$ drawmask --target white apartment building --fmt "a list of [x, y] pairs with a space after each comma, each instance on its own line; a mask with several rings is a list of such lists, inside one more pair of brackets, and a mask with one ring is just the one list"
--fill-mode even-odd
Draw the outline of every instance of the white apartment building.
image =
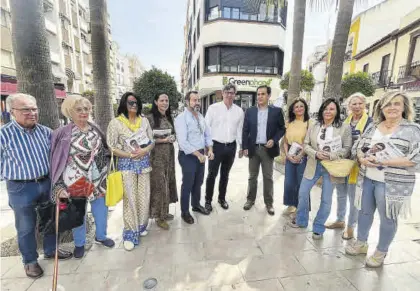
[[306, 69], [313, 74], [315, 81], [314, 89], [310, 92], [309, 103], [308, 102], [310, 114], [314, 114], [317, 113], [322, 103], [327, 70], [328, 45], [321, 45], [317, 46], [312, 54], [308, 56], [306, 64]]
[[228, 83], [235, 84], [238, 92], [234, 102], [245, 109], [255, 104], [257, 87], [266, 84], [272, 88], [272, 102], [281, 95], [280, 80], [283, 73], [283, 67], [287, 10], [287, 0], [284, 7], [278, 7], [278, 1], [261, 0], [257, 1], [239, 0], [189, 0], [188, 4], [185, 31], [186, 40], [183, 61], [181, 68], [181, 81], [182, 91], [195, 90], [199, 91], [202, 101], [203, 113], [205, 113], [209, 105], [221, 99], [221, 88]]

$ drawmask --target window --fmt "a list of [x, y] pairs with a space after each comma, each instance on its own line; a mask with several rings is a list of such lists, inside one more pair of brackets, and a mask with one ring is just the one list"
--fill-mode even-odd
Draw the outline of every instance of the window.
[[283, 52], [278, 49], [270, 48], [243, 47], [239, 46], [215, 46], [206, 48], [205, 53], [205, 72], [210, 73], [219, 72], [223, 72], [227, 73], [232, 72], [237, 72], [253, 74], [282, 74], [283, 64]]
[[224, 7], [223, 10], [223, 18], [230, 19], [231, 17], [231, 8], [229, 7]]
[[218, 6], [214, 6], [209, 9], [208, 20], [211, 20], [219, 18], [219, 8]]
[[9, 67], [13, 67], [13, 57], [11, 52], [5, 50], [1, 50], [1, 54], [2, 66]]
[[232, 8], [232, 19], [239, 19], [240, 12], [239, 8]]
[[196, 64], [197, 74], [197, 80], [199, 80], [201, 76], [200, 75], [200, 59], [199, 57]]
[[10, 28], [9, 23], [9, 14], [6, 10], [2, 9], [1, 10], [1, 25], [5, 27]]
[[241, 12], [240, 15], [240, 19], [243, 20], [249, 20], [249, 15], [246, 13]]
[[368, 73], [369, 71], [369, 63], [368, 63], [364, 65], [363, 68], [363, 72]]

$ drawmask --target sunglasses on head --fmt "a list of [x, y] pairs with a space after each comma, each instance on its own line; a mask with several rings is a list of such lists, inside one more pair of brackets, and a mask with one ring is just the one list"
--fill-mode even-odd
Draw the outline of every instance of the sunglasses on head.
[[326, 128], [322, 128], [321, 131], [320, 139], [323, 140], [325, 140], [326, 134]]
[[127, 101], [127, 104], [130, 106], [137, 106], [138, 105], [137, 101]]

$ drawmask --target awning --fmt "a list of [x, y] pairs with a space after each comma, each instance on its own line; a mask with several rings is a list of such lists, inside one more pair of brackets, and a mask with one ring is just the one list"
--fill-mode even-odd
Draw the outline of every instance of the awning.
[[[9, 95], [17, 93], [17, 83], [3, 82], [1, 82], [1, 95]], [[55, 92], [56, 98], [63, 99], [67, 98], [66, 97], [66, 92], [63, 90], [62, 90], [55, 88]]]

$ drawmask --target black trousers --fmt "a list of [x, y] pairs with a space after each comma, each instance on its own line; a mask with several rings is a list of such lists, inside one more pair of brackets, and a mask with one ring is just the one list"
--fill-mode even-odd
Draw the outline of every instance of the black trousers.
[[235, 158], [236, 152], [236, 141], [228, 144], [220, 143], [216, 141], [213, 141], [213, 145], [214, 159], [209, 161], [208, 168], [208, 173], [206, 183], [206, 201], [211, 202], [213, 197], [215, 182], [217, 176], [220, 168], [219, 193], [218, 199], [224, 201], [226, 197], [226, 191], [228, 183], [229, 177], [229, 173], [233, 164]]

